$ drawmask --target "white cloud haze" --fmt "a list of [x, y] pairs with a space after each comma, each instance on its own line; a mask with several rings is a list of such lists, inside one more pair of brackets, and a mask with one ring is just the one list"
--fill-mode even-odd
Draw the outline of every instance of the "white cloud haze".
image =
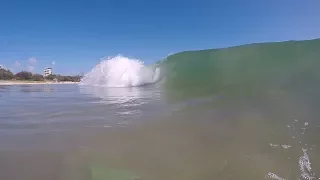
[[18, 61], [17, 60], [14, 64], [14, 67], [20, 67], [21, 63]]
[[27, 71], [32, 72], [35, 70], [35, 67], [31, 65], [28, 65], [27, 67]]
[[34, 72], [36, 68], [36, 63], [37, 65], [38, 61], [35, 57], [30, 57], [28, 60], [26, 69], [28, 70], [26, 71], [33, 72]]
[[34, 57], [32, 57], [28, 59], [28, 62], [29, 64], [34, 66], [37, 62], [37, 59]]

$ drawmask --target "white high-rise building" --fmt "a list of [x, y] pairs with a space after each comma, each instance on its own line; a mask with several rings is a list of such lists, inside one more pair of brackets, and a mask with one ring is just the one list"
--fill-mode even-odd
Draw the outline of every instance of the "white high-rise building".
[[44, 71], [44, 77], [51, 75], [52, 75], [52, 68], [45, 68]]

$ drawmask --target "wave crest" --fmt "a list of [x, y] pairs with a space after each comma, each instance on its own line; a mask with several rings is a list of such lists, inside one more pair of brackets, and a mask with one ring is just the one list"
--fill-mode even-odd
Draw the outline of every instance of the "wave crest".
[[127, 87], [138, 86], [155, 83], [159, 80], [160, 76], [160, 71], [159, 67], [151, 67], [145, 66], [141, 60], [128, 58], [120, 55], [114, 57], [110, 57], [103, 60], [97, 65], [88, 73], [83, 77], [80, 83], [82, 85], [88, 85], [110, 87]]

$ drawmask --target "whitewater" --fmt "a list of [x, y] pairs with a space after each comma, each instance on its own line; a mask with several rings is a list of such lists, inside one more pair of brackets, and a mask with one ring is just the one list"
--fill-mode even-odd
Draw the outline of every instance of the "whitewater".
[[86, 85], [108, 87], [129, 87], [140, 86], [155, 83], [159, 81], [160, 77], [160, 68], [155, 66], [146, 66], [143, 61], [122, 56], [123, 55], [117, 55], [117, 56], [105, 58], [88, 73], [84, 75], [79, 85]]

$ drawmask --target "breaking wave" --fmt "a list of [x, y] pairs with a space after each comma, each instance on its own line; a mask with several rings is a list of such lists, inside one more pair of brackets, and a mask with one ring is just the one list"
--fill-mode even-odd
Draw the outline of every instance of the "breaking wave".
[[82, 85], [87, 85], [109, 87], [127, 87], [140, 86], [148, 84], [152, 84], [156, 82], [160, 79], [160, 68], [155, 66], [146, 66], [142, 61], [137, 59], [133, 59], [119, 55], [117, 56], [104, 59], [97, 65], [88, 73], [83, 77], [80, 83]]

